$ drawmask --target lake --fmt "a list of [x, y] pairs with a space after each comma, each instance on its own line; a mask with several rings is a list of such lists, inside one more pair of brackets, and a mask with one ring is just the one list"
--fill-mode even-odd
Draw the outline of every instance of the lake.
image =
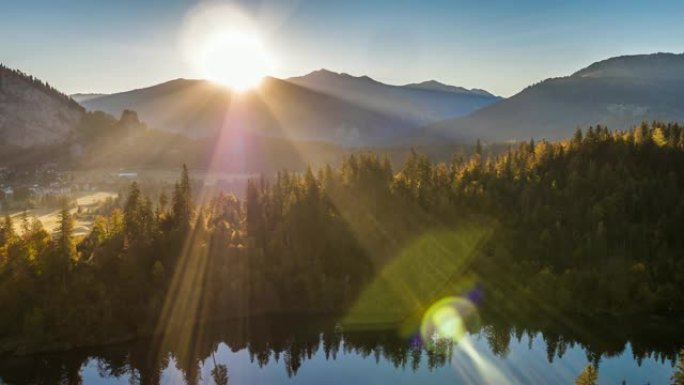
[[682, 340], [660, 327], [625, 328], [619, 323], [596, 328], [595, 339], [538, 326], [483, 322], [475, 332], [466, 333], [457, 340], [424, 342], [416, 335], [405, 336], [393, 329], [346, 328], [336, 320], [293, 317], [270, 317], [205, 325], [165, 338], [148, 339], [102, 348], [76, 350], [65, 353], [6, 358], [0, 363], [0, 384], [215, 384], [214, 377], [223, 368], [227, 369], [228, 384], [481, 384], [571, 384], [590, 361], [597, 364], [600, 384], [667, 384], [675, 370], [678, 349]]

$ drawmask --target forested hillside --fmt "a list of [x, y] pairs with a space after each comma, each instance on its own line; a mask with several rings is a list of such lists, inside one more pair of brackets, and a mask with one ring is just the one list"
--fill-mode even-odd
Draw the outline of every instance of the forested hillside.
[[616, 57], [596, 62], [571, 75], [547, 79], [527, 87], [518, 93], [504, 100], [476, 111], [466, 117], [447, 120], [429, 127], [425, 132], [425, 140], [434, 141], [436, 137], [474, 140], [478, 138], [489, 141], [528, 140], [532, 137], [537, 138], [558, 139], [565, 138], [570, 130], [595, 124], [624, 128], [652, 120], [681, 121], [684, 117], [684, 109], [682, 104], [684, 79], [684, 54], [658, 53], [654, 54]]
[[77, 123], [86, 110], [68, 96], [58, 91], [47, 83], [17, 70], [10, 69], [0, 64], [0, 151], [6, 151], [15, 147], [25, 148], [35, 146], [41, 146], [65, 141], [73, 128]]
[[118, 120], [102, 111], [86, 113], [74, 130], [73, 141], [80, 150], [78, 155], [69, 157], [65, 163], [70, 167], [78, 169], [86, 169], [114, 167], [141, 167], [164, 168], [178, 167], [179, 160], [192, 168], [211, 169], [222, 172], [274, 174], [278, 169], [285, 167], [289, 169], [302, 170], [307, 164], [318, 165], [336, 161], [342, 155], [342, 149], [332, 144], [312, 141], [296, 141], [236, 131], [226, 131], [206, 139], [193, 139], [182, 135], [172, 134], [150, 127], [144, 122], [139, 120], [137, 112], [126, 109]]
[[330, 167], [298, 174], [282, 172], [273, 180], [254, 180], [249, 184], [245, 203], [227, 194], [201, 200], [193, 199], [187, 169], [171, 195], [146, 198], [135, 183], [115, 211], [102, 213], [89, 237], [75, 240], [69, 211], [62, 212], [60, 231], [51, 236], [37, 223], [21, 223], [22, 232], [13, 231], [12, 219], [6, 217], [0, 231], [0, 306], [8, 316], [1, 318], [0, 335], [6, 349], [13, 349], [12, 341], [103, 342], [165, 330], [171, 324], [252, 314], [321, 312], [346, 315], [349, 322], [385, 322], [402, 320], [445, 295], [465, 295], [485, 311], [548, 316], [653, 315], [676, 318], [682, 316], [684, 280], [683, 240], [678, 234], [684, 215], [684, 131], [680, 125], [653, 122], [622, 132], [599, 127], [577, 132], [571, 140], [555, 143], [543, 141], [517, 144], [498, 157], [485, 158], [479, 143], [469, 158], [455, 157], [450, 164], [435, 164], [414, 152], [400, 170], [393, 170], [389, 161], [373, 154], [349, 156], [338, 169]]
[[[138, 112], [128, 109], [117, 110], [113, 116], [101, 111], [87, 111], [73, 99], [43, 81], [19, 71], [0, 65], [0, 167], [33, 169], [46, 164], [55, 164], [64, 169], [115, 169], [125, 167], [166, 168], [179, 166], [179, 157], [193, 168], [212, 168], [220, 171], [242, 173], [261, 172], [270, 174], [283, 167], [301, 171], [307, 164], [318, 165], [336, 161], [342, 152], [338, 146], [325, 142], [294, 140], [289, 137], [272, 137], [245, 130], [219, 130], [201, 139], [167, 132], [138, 118]], [[213, 100], [225, 109], [225, 99]], [[97, 95], [77, 95], [79, 100]], [[206, 87], [217, 92], [216, 86]], [[174, 93], [166, 87], [163, 91]]]

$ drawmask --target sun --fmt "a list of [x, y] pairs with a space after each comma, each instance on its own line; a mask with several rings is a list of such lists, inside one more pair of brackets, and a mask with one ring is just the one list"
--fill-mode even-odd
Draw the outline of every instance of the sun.
[[264, 42], [262, 32], [272, 30], [264, 20], [258, 22], [242, 9], [233, 4], [220, 4], [216, 2], [199, 2], [185, 16], [179, 35], [179, 45], [187, 61], [191, 66], [193, 74], [220, 84], [236, 91], [244, 91], [258, 86], [264, 77], [273, 74], [275, 69], [275, 57]]
[[254, 31], [238, 30], [223, 30], [214, 32], [206, 41], [199, 55], [199, 64], [203, 77], [226, 86], [237, 91], [244, 91], [258, 86], [264, 77], [272, 71], [273, 62], [267, 50]]

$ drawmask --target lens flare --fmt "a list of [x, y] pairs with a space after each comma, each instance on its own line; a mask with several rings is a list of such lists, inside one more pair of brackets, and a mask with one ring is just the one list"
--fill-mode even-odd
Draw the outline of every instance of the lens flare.
[[256, 86], [261, 82], [262, 78], [272, 70], [271, 61], [267, 51], [253, 32], [224, 30], [217, 32], [214, 37], [207, 39], [204, 49], [198, 56], [201, 69], [204, 77], [239, 91], [243, 91]]
[[468, 299], [454, 296], [441, 299], [432, 305], [425, 313], [422, 319], [421, 326], [421, 336], [425, 344], [429, 346], [434, 342], [447, 340], [456, 343], [462, 339], [468, 333], [479, 329], [480, 319], [476, 306]]
[[237, 91], [243, 91], [257, 86], [263, 78], [271, 74], [274, 69], [274, 58], [264, 41], [259, 25], [244, 11], [237, 7], [229, 5], [203, 4], [194, 9], [187, 15], [181, 33], [180, 44], [188, 61], [192, 66], [197, 75], [228, 87]]

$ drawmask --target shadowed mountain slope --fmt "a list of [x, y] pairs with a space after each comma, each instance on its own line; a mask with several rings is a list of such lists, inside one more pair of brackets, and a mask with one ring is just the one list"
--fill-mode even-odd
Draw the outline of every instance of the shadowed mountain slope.
[[125, 109], [136, 110], [142, 119], [153, 127], [198, 138], [209, 137], [223, 130], [238, 129], [260, 134], [286, 137], [298, 140], [323, 140], [346, 146], [386, 145], [396, 143], [415, 133], [416, 128], [447, 118], [466, 114], [495, 101], [497, 97], [477, 91], [455, 89], [437, 90], [385, 85], [366, 77], [354, 77], [322, 70], [302, 77], [288, 79], [266, 78], [258, 89], [242, 93], [236, 93], [208, 81], [179, 79], [146, 88], [82, 100], [82, 105], [91, 110], [101, 110], [117, 116]]
[[10, 69], [0, 64], [0, 147], [17, 147], [22, 148], [57, 143], [67, 139], [76, 123], [79, 122], [86, 110], [68, 96], [54, 89], [47, 83], [39, 80], [20, 71]]
[[569, 136], [576, 127], [600, 124], [615, 128], [628, 128], [643, 121], [658, 120], [673, 121], [684, 120], [684, 54], [659, 54], [616, 57], [595, 63], [569, 76], [549, 79], [528, 87], [516, 95], [475, 112], [465, 117], [447, 120], [427, 127], [422, 136], [427, 140], [442, 138], [468, 140], [479, 138], [491, 141], [526, 140], [531, 137], [553, 139]]

